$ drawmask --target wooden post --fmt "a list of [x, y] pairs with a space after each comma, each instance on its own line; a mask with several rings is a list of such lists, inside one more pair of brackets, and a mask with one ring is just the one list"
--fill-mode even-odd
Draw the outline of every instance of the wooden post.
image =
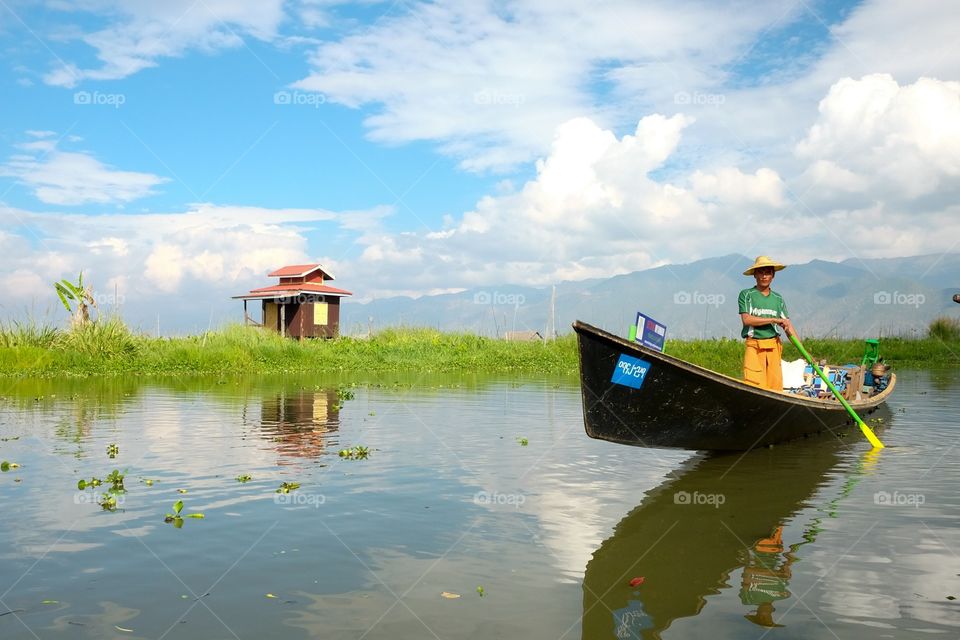
[[244, 326], [248, 326], [248, 306], [247, 304], [248, 302], [245, 298], [243, 301], [244, 309], [243, 307], [244, 319]]
[[280, 320], [280, 334], [282, 337], [286, 337], [285, 324], [286, 308], [286, 304], [280, 303], [280, 312], [279, 316]]

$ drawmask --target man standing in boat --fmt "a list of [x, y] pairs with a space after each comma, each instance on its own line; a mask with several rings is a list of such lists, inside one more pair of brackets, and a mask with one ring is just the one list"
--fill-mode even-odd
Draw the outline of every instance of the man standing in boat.
[[747, 276], [754, 275], [756, 286], [741, 291], [738, 298], [739, 310], [743, 326], [741, 335], [746, 341], [743, 369], [744, 380], [749, 384], [776, 391], [783, 391], [781, 366], [782, 345], [777, 327], [782, 327], [788, 336], [794, 334], [794, 329], [789, 319], [786, 305], [781, 295], [770, 288], [776, 272], [786, 267], [766, 256], [758, 256], [753, 265], [743, 273]]

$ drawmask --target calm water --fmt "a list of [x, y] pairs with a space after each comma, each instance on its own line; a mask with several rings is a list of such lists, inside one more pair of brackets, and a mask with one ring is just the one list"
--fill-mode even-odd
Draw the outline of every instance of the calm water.
[[[588, 638], [873, 638], [958, 637], [960, 623], [960, 581], [960, 372], [906, 372], [902, 374], [880, 434], [889, 448], [872, 457], [860, 435], [807, 441], [743, 455], [707, 457], [681, 452], [635, 449], [590, 440], [584, 436], [576, 381], [392, 376], [357, 382], [339, 412], [336, 388], [351, 381], [309, 378], [0, 382], [0, 459], [22, 465], [0, 474], [0, 638], [65, 638]], [[116, 512], [105, 511], [95, 502], [106, 486], [78, 491], [79, 478], [105, 477], [115, 468], [127, 474]], [[206, 519], [184, 519], [179, 529], [163, 519], [178, 499]], [[358, 444], [371, 448], [367, 460], [341, 460], [338, 450]], [[301, 483], [288, 495], [274, 492], [284, 481]], [[120, 448], [115, 460], [106, 455], [110, 443]]]

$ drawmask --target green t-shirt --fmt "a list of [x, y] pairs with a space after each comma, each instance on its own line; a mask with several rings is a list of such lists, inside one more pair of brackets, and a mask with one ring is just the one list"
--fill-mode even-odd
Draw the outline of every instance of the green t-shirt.
[[[738, 299], [739, 313], [747, 313], [753, 316], [762, 317], [788, 318], [789, 314], [782, 296], [771, 289], [766, 297], [754, 287], [740, 291]], [[744, 326], [740, 336], [744, 338], [750, 337], [760, 339], [772, 338], [778, 336], [777, 325], [769, 324], [755, 327]]]

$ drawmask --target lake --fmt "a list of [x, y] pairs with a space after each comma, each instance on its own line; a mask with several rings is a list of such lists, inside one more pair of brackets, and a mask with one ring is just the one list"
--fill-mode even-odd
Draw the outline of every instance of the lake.
[[[587, 638], [911, 638], [960, 636], [960, 471], [960, 371], [900, 371], [898, 386], [877, 430], [888, 448], [872, 454], [858, 432], [841, 439], [828, 436], [743, 454], [716, 456], [618, 446], [585, 437], [577, 379], [468, 376], [271, 377], [0, 381], [0, 460], [13, 464], [0, 474], [0, 638], [69, 638]], [[123, 474], [123, 491], [108, 492], [112, 471]], [[100, 505], [110, 495], [117, 502], [112, 510]], [[97, 477], [102, 485], [80, 489]]]

